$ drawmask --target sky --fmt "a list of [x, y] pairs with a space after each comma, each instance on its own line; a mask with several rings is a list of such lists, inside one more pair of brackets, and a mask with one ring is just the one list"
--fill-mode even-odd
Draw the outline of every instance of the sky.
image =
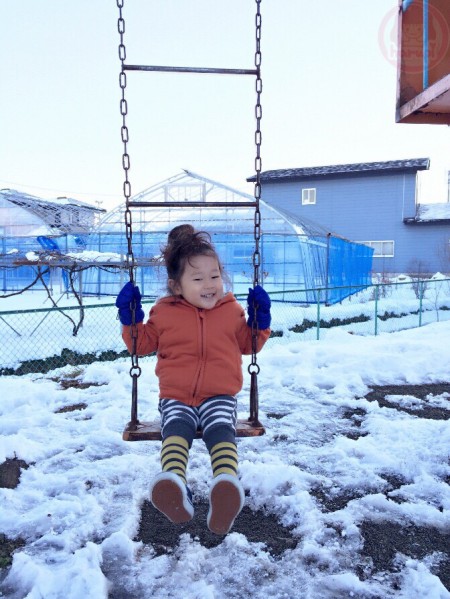
[[[450, 168], [450, 135], [446, 126], [396, 124], [396, 0], [365, 2], [358, 0], [262, 0], [262, 170], [423, 157], [431, 158], [431, 172], [422, 176], [423, 203], [447, 200], [447, 172]], [[81, 0], [77, 3], [58, 0], [2, 0], [3, 32], [0, 41], [0, 71], [3, 77], [0, 104], [3, 138], [0, 148], [0, 188], [12, 188], [46, 198], [68, 196], [110, 209], [123, 202], [123, 181], [117, 19], [119, 12], [114, 0]], [[255, 86], [254, 77], [128, 72], [127, 89], [131, 194], [135, 194], [185, 168], [250, 194], [253, 187], [245, 181], [254, 173]], [[206, 0], [125, 0], [123, 12], [126, 24], [125, 37], [128, 64], [238, 68], [253, 68], [255, 43], [254, 30], [254, 2]]]
[[[26, 545], [16, 550], [11, 568], [0, 572], [0, 595], [8, 598], [101, 599], [109, 597], [182, 597], [186, 599], [232, 599], [239, 597], [286, 599], [295, 596], [311, 599], [376, 599], [450, 599], [450, 593], [436, 574], [441, 556], [437, 551], [420, 557], [398, 554], [388, 570], [375, 571], [369, 561], [360, 556], [364, 527], [388, 521], [415, 538], [412, 530], [448, 532], [450, 524], [449, 460], [450, 420], [423, 418], [426, 407], [449, 411], [449, 393], [419, 399], [412, 395], [389, 394], [390, 408], [365, 398], [372, 385], [430, 384], [450, 381], [450, 320], [417, 328], [372, 336], [351, 335], [343, 326], [326, 330], [320, 341], [272, 338], [259, 355], [260, 417], [267, 429], [264, 437], [238, 440], [239, 472], [246, 494], [246, 506], [276, 517], [283, 525], [291, 528], [298, 545], [274, 559], [264, 544], [251, 542], [235, 529], [218, 546], [208, 549], [189, 534], [183, 534], [174, 551], [156, 555], [152, 547], [133, 540], [139, 529], [141, 509], [153, 477], [159, 470], [160, 443], [125, 443], [120, 436], [129, 413], [130, 397], [129, 358], [61, 369], [44, 374], [0, 377], [0, 462], [16, 457], [30, 465], [22, 474], [16, 489], [0, 489], [0, 529], [9, 539], [23, 539]], [[208, 454], [201, 440], [194, 442], [187, 476], [195, 505], [207, 497], [211, 477]], [[149, 420], [157, 416], [157, 385], [153, 357], [143, 359], [139, 388], [139, 416]], [[248, 415], [248, 378], [238, 399], [239, 416]], [[60, 379], [77, 378], [85, 387], [62, 389]], [[407, 305], [407, 297], [397, 297], [396, 310], [403, 311]], [[275, 305], [274, 318], [277, 323], [285, 322]], [[87, 407], [66, 411], [61, 409], [83, 404]], [[335, 500], [331, 510], [322, 499]], [[116, 328], [116, 343], [122, 343]]]

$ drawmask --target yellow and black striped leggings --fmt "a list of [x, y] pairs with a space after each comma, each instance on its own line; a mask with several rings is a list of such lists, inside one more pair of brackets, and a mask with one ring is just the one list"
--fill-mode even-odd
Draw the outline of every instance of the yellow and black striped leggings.
[[176, 400], [168, 399], [160, 400], [159, 409], [161, 416], [161, 427], [163, 442], [161, 457], [163, 471], [172, 471], [185, 479], [189, 451], [198, 428], [202, 429], [202, 436], [211, 457], [211, 463], [214, 476], [224, 473], [236, 475], [238, 463], [235, 436], [237, 409], [237, 401], [235, 397], [227, 395], [218, 395], [207, 399], [199, 406], [189, 406]]

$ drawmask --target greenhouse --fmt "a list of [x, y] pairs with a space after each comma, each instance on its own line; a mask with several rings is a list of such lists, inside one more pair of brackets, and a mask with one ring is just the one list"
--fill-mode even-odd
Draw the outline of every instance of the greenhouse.
[[[1, 189], [0, 194], [0, 283], [2, 291], [21, 290], [30, 284], [36, 277], [36, 267], [28, 263], [27, 256], [47, 252], [66, 254], [70, 252], [79, 252], [85, 249], [89, 232], [94, 228], [99, 215], [106, 211], [86, 203], [64, 197], [60, 197], [53, 200], [47, 200], [11, 189]], [[52, 279], [64, 285], [62, 272], [52, 271], [46, 279]]]
[[[47, 268], [46, 281], [63, 291], [70, 291], [67, 283], [69, 270], [77, 276], [77, 293], [93, 296], [115, 296], [128, 278], [128, 244], [125, 222], [125, 202], [110, 212], [67, 198], [49, 201], [4, 189], [0, 194], [0, 272], [3, 292], [23, 289], [35, 280], [39, 268]], [[133, 257], [136, 265], [135, 279], [145, 297], [153, 298], [165, 293], [165, 273], [160, 260], [160, 252], [170, 230], [179, 223], [190, 222], [198, 229], [209, 232], [225, 267], [228, 287], [237, 295], [246, 295], [253, 278], [255, 209], [248, 206], [253, 197], [189, 171], [182, 172], [133, 196], [132, 202], [146, 206], [132, 208], [131, 231]], [[298, 222], [290, 215], [279, 212], [260, 201], [261, 220], [259, 248], [261, 282], [272, 295], [274, 301], [295, 301], [301, 303], [335, 303], [371, 283], [372, 249], [335, 236], [312, 223]], [[37, 284], [43, 284], [43, 277]]]
[[[183, 172], [143, 191], [132, 198], [132, 202], [157, 203], [158, 207], [147, 206], [132, 210], [132, 241], [133, 255], [139, 266], [134, 277], [144, 296], [155, 297], [165, 292], [165, 274], [159, 260], [161, 248], [166, 241], [168, 232], [175, 226], [188, 221], [198, 229], [209, 232], [221, 258], [234, 294], [246, 294], [253, 277], [252, 257], [254, 249], [254, 208], [235, 206], [254, 199], [248, 195], [189, 171]], [[287, 215], [282, 214], [261, 201], [260, 271], [263, 285], [273, 294], [274, 300], [289, 301], [334, 303], [371, 283], [372, 250], [366, 246], [335, 237], [311, 223], [297, 223]], [[125, 204], [105, 215], [88, 239], [87, 250], [101, 254], [116, 252], [125, 260], [128, 249], [125, 228]], [[116, 295], [127, 276], [127, 271], [114, 272], [100, 268], [91, 268], [83, 276], [83, 293], [93, 295]], [[228, 203], [233, 207], [215, 207], [214, 203]], [[179, 207], [181, 201], [185, 206]]]

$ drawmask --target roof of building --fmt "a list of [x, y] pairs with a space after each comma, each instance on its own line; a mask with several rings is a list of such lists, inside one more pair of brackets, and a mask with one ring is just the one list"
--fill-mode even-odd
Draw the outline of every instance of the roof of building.
[[92, 213], [102, 213], [106, 212], [104, 209], [98, 208], [84, 202], [70, 198], [60, 197], [53, 200], [45, 200], [20, 191], [8, 189], [0, 189], [0, 202], [6, 202], [26, 211], [41, 220], [43, 224], [60, 233], [67, 233], [87, 231], [93, 226]]
[[85, 202], [73, 198], [63, 197], [62, 196], [51, 199], [43, 199], [20, 191], [9, 189], [1, 189], [0, 194], [4, 199], [21, 206], [25, 207], [39, 204], [45, 206], [75, 206], [75, 207], [96, 212], [106, 212], [106, 210]]
[[[289, 179], [291, 180], [308, 179], [320, 177], [339, 177], [365, 173], [415, 172], [422, 170], [428, 170], [430, 162], [429, 158], [419, 158], [417, 159], [410, 159], [379, 162], [358, 163], [309, 167], [282, 169], [263, 171], [261, 174], [261, 181], [276, 181]], [[252, 175], [247, 181], [255, 181], [256, 177]]]

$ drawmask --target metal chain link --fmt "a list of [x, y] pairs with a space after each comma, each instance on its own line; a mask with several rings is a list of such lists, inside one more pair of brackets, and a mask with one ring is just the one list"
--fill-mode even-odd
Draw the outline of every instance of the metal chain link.
[[[256, 44], [255, 55], [256, 78], [255, 87], [256, 93], [255, 116], [256, 120], [255, 141], [256, 152], [255, 161], [255, 174], [254, 197], [256, 202], [254, 217], [254, 250], [252, 259], [254, 272], [253, 275], [253, 287], [259, 284], [261, 259], [260, 249], [261, 229], [261, 215], [260, 210], [261, 188], [261, 170], [262, 166], [261, 153], [261, 145], [262, 139], [261, 126], [262, 112], [261, 97], [262, 89], [261, 66], [262, 53], [261, 52], [261, 28], [262, 22], [260, 9], [261, 0], [255, 0], [256, 4], [255, 29]], [[257, 313], [257, 307], [255, 302], [253, 306], [254, 313], [254, 317], [252, 325], [252, 348], [251, 361], [248, 367], [248, 371], [251, 376], [250, 399], [250, 420], [258, 421], [258, 401], [257, 378], [260, 368], [257, 362], [257, 340], [258, 336]]]
[[118, 50], [121, 63], [121, 71], [119, 77], [119, 83], [121, 90], [120, 110], [122, 117], [121, 137], [123, 144], [122, 165], [124, 173], [123, 192], [126, 204], [125, 219], [125, 227], [127, 243], [127, 264], [130, 275], [130, 280], [134, 283], [134, 272], [135, 262], [132, 245], [132, 218], [129, 206], [129, 202], [131, 195], [131, 185], [129, 180], [130, 158], [128, 152], [129, 133], [126, 120], [128, 109], [127, 101], [125, 95], [127, 83], [127, 75], [124, 68], [126, 57], [126, 49], [124, 41], [125, 27], [125, 21], [123, 17], [122, 10], [124, 4], [124, 0], [117, 0], [117, 5], [119, 9], [118, 28], [120, 39]]
[[[125, 21], [123, 17], [122, 11], [124, 4], [124, 0], [117, 0], [117, 6], [119, 10], [118, 29], [120, 40], [118, 48], [119, 57], [121, 64], [121, 69], [119, 77], [119, 84], [121, 89], [120, 112], [122, 116], [121, 137], [123, 143], [122, 166], [124, 174], [123, 193], [125, 200], [125, 211], [124, 215], [125, 223], [125, 230], [127, 242], [127, 251], [126, 260], [130, 281], [134, 286], [134, 280], [135, 260], [132, 243], [132, 216], [129, 204], [131, 193], [131, 186], [129, 178], [130, 158], [128, 151], [129, 133], [126, 119], [128, 112], [128, 107], [125, 95], [127, 83], [127, 76], [125, 71], [126, 49], [124, 41], [125, 27]], [[135, 322], [136, 308], [136, 303], [134, 299], [131, 305], [132, 319], [131, 330], [132, 344], [130, 376], [132, 377], [132, 391], [131, 424], [135, 426], [139, 423], [137, 415], [137, 379], [141, 374], [141, 370], [137, 353], [137, 327]]]
[[261, 198], [261, 184], [260, 180], [262, 164], [261, 155], [261, 144], [262, 140], [261, 125], [262, 112], [261, 99], [262, 88], [261, 69], [261, 59], [262, 57], [260, 45], [261, 41], [261, 17], [260, 8], [261, 0], [256, 0], [257, 12], [255, 17], [256, 37], [255, 64], [257, 73], [255, 85], [256, 95], [255, 113], [256, 123], [256, 128], [254, 137], [256, 150], [255, 165], [255, 176], [254, 195], [256, 204], [254, 218], [254, 241], [253, 264], [254, 272], [253, 281], [254, 285], [258, 285], [260, 278], [260, 272], [259, 272], [261, 261], [260, 250], [261, 228], [261, 216], [259, 203]]

